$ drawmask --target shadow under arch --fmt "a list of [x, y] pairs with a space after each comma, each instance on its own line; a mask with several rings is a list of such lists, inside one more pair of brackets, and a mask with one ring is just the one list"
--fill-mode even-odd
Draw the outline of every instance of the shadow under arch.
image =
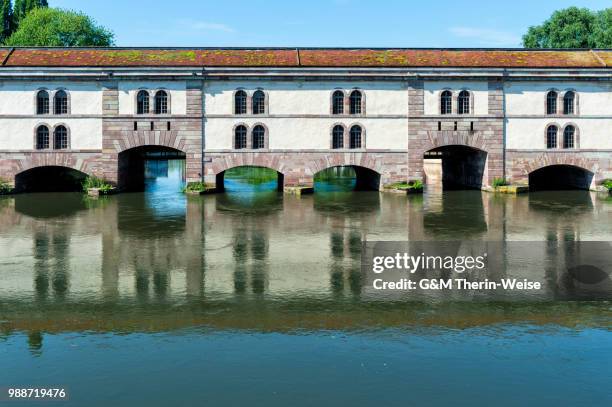
[[282, 191], [284, 184], [284, 174], [274, 168], [261, 165], [252, 165], [245, 164], [230, 167], [216, 174], [216, 185], [218, 190], [221, 191], [247, 193], [255, 193], [272, 189]]
[[88, 174], [69, 167], [53, 165], [48, 166], [40, 166], [27, 169], [15, 175], [15, 190], [18, 192], [74, 192], [82, 190], [82, 184]]
[[145, 180], [146, 174], [145, 161], [150, 161], [157, 160], [166, 161], [172, 159], [186, 160], [186, 156], [185, 152], [174, 148], [161, 145], [144, 145], [130, 148], [119, 153], [118, 158], [118, 188], [123, 191], [143, 191], [145, 188]]
[[347, 164], [328, 167], [321, 170], [314, 174], [314, 186], [315, 192], [342, 192], [354, 190], [359, 191], [380, 191], [381, 173], [369, 168], [357, 165]]
[[425, 182], [427, 186], [436, 187], [441, 187], [446, 190], [469, 189], [481, 189], [483, 185], [488, 153], [484, 150], [471, 146], [459, 144], [451, 144], [434, 148], [426, 151], [423, 157], [423, 166]]
[[569, 190], [573, 189], [588, 190], [593, 180], [594, 173], [587, 169], [573, 165], [565, 164], [555, 164], [541, 167], [529, 173], [529, 187], [531, 191], [550, 190]]

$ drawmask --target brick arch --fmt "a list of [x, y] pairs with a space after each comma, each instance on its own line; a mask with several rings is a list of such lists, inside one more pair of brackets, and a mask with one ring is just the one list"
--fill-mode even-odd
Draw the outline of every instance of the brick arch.
[[[105, 145], [103, 149], [113, 149], [118, 154], [134, 148], [148, 146], [166, 147], [178, 150], [186, 153], [186, 141], [185, 137], [179, 136], [173, 131], [159, 131], [155, 134], [147, 127], [146, 131], [142, 131], [134, 132], [128, 136], [106, 141], [105, 144], [112, 144], [110, 145]], [[146, 122], [148, 127], [149, 122]]]
[[212, 168], [214, 174], [218, 175], [230, 169], [245, 166], [253, 166], [269, 168], [276, 171], [281, 174], [284, 174], [290, 170], [290, 166], [286, 163], [281, 162], [279, 159], [270, 154], [227, 154], [221, 159], [214, 160]]
[[586, 171], [592, 172], [593, 174], [597, 174], [599, 167], [597, 160], [583, 157], [576, 154], [558, 153], [545, 153], [533, 159], [525, 160], [522, 164], [521, 169], [524, 175], [526, 176], [533, 172], [546, 167], [558, 165], [564, 165], [576, 167]]
[[14, 175], [16, 176], [24, 172], [35, 168], [46, 167], [63, 167], [72, 169], [88, 175], [94, 175], [97, 168], [95, 164], [98, 157], [85, 158], [79, 157], [72, 153], [50, 152], [48, 153], [40, 154], [33, 154], [23, 159], [17, 161]]
[[326, 169], [341, 166], [352, 166], [365, 168], [380, 174], [384, 173], [384, 166], [385, 164], [382, 157], [378, 157], [374, 154], [362, 153], [332, 153], [325, 156], [315, 159], [308, 163], [308, 169], [311, 174], [314, 175], [319, 172]]
[[469, 147], [489, 153], [490, 148], [485, 139], [478, 132], [460, 131], [433, 131], [428, 134], [427, 139], [423, 140], [421, 147], [421, 155], [428, 151], [438, 148], [448, 146], [464, 146]]

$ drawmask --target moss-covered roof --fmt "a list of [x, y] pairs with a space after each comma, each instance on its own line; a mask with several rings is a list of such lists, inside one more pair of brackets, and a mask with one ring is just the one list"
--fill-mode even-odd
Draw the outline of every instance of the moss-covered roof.
[[166, 49], [154, 48], [17, 48], [13, 50], [6, 48], [0, 48], [3, 66], [12, 67], [182, 67], [382, 67], [439, 67], [552, 68], [612, 68], [612, 50], [532, 50], [510, 49], [362, 49], [276, 48], [248, 49], [236, 48], [200, 49], [170, 48]]

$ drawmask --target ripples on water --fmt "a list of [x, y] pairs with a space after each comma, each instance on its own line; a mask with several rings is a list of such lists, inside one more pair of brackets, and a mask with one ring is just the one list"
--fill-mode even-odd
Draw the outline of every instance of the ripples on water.
[[429, 191], [423, 196], [400, 196], [351, 191], [355, 184], [351, 176], [316, 181], [314, 195], [301, 197], [284, 196], [276, 190], [276, 181], [263, 175], [254, 186], [236, 174], [226, 174], [224, 194], [188, 198], [181, 193], [184, 170], [181, 161], [152, 164], [144, 193], [130, 193], [91, 201], [80, 194], [28, 194], [0, 198], [0, 384], [62, 384], [72, 390], [72, 405], [142, 404], [171, 405], [180, 400], [186, 403], [277, 405], [407, 405], [443, 405], [463, 403], [506, 405], [529, 404], [610, 405], [611, 307], [609, 301], [563, 301], [571, 287], [558, 275], [533, 276], [547, 283], [542, 294], [529, 299], [492, 295], [478, 300], [437, 295], [415, 298], [377, 295], [366, 289], [360, 270], [361, 240], [448, 240], [459, 239], [505, 241], [611, 240], [612, 232], [612, 203], [606, 197], [583, 191], [540, 192], [518, 197], [499, 196], [475, 191]]

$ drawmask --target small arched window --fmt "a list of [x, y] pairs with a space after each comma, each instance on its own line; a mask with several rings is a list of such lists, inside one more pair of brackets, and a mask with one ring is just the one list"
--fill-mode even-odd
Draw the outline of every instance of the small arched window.
[[263, 126], [259, 125], [258, 125], [253, 128], [252, 135], [252, 148], [255, 149], [260, 149], [265, 148], [265, 130]]
[[137, 97], [137, 114], [147, 114], [149, 113], [150, 105], [150, 99], [148, 91], [144, 90], [142, 90], [138, 92]]
[[362, 94], [359, 90], [354, 90], [350, 95], [350, 114], [361, 114], [362, 112]]
[[574, 126], [570, 125], [569, 125], [565, 127], [563, 136], [563, 148], [566, 149], [573, 149], [575, 146], [575, 130]]
[[155, 97], [155, 113], [158, 114], [167, 114], [168, 112], [168, 96], [165, 90], [160, 90], [156, 92]]
[[557, 92], [553, 91], [549, 91], [546, 98], [546, 112], [548, 115], [552, 115], [557, 114], [557, 100], [558, 96]]
[[54, 113], [57, 115], [68, 114], [68, 98], [67, 94], [64, 90], [60, 90], [55, 93], [54, 100]]
[[362, 129], [359, 125], [355, 125], [351, 127], [350, 132], [350, 147], [351, 149], [355, 149], [362, 148]]
[[36, 135], [36, 149], [38, 150], [49, 149], [50, 145], [49, 140], [49, 130], [47, 126], [43, 125], [42, 125], [37, 128]]
[[459, 93], [458, 100], [458, 114], [469, 114], [470, 112], [470, 94], [468, 91], [464, 90]]
[[565, 93], [563, 100], [563, 111], [565, 115], [574, 114], [575, 112], [575, 94], [573, 91], [569, 91]]
[[253, 97], [252, 106], [253, 114], [265, 114], [265, 95], [263, 91], [259, 90], [258, 90], [254, 92]]
[[246, 92], [242, 90], [239, 90], [235, 92], [234, 99], [234, 107], [235, 105], [234, 113], [237, 114], [246, 114], [247, 112], [247, 96]]
[[344, 112], [344, 94], [341, 90], [337, 90], [333, 93], [332, 98], [332, 113], [335, 114], [343, 114]]
[[335, 125], [332, 131], [332, 148], [335, 149], [340, 149], [344, 148], [344, 130], [343, 126], [339, 125]]
[[66, 127], [62, 125], [60, 125], [55, 129], [54, 134], [54, 148], [57, 149], [68, 149], [68, 133]]
[[49, 95], [47, 91], [43, 90], [42, 90], [37, 93], [37, 114], [49, 114]]
[[448, 90], [446, 90], [441, 93], [440, 100], [440, 112], [442, 115], [451, 114], [452, 112], [452, 93]]
[[552, 125], [547, 128], [546, 137], [546, 147], [549, 149], [553, 149], [557, 148], [557, 138], [558, 130], [557, 126], [553, 125]]
[[244, 125], [240, 125], [235, 128], [234, 141], [234, 143], [235, 149], [243, 149], [247, 147], [247, 130], [245, 126]]

